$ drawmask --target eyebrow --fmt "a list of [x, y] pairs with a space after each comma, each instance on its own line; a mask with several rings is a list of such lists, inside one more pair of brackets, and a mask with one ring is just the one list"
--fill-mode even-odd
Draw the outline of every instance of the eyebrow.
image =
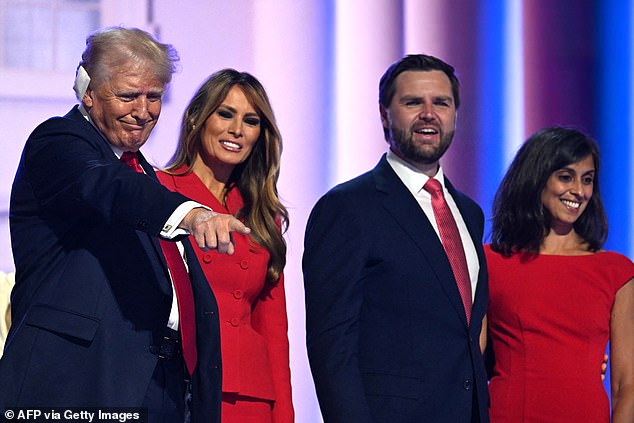
[[[237, 113], [237, 109], [234, 108], [234, 107], [227, 105], [223, 103], [218, 106], [218, 110], [220, 108], [224, 108], [229, 110], [235, 113]], [[261, 116], [256, 112], [249, 112], [244, 115], [246, 116], [255, 116], [259, 118]]]
[[116, 95], [121, 96], [137, 96], [141, 95], [145, 93], [147, 95], [163, 95], [165, 90], [163, 89], [151, 89], [146, 92], [142, 91], [143, 90], [127, 89], [121, 89], [117, 91], [116, 90]]
[[[557, 170], [560, 172], [578, 173], [572, 168], [567, 166]], [[596, 173], [596, 168], [592, 168], [580, 174], [582, 175], [586, 175], [592, 173]]]
[[[400, 101], [403, 102], [414, 100], [422, 101], [423, 97], [422, 96], [414, 95], [405, 95], [399, 98]], [[453, 103], [453, 97], [451, 96], [442, 95], [432, 96], [432, 101], [437, 101], [439, 100], [448, 102]]]

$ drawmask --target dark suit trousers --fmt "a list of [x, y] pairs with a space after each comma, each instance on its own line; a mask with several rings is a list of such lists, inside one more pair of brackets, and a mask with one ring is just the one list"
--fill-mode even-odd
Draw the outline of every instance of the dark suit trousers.
[[473, 399], [472, 408], [471, 423], [480, 423], [480, 417], [478, 401], [476, 390], [474, 388], [473, 393]]
[[185, 364], [181, 355], [180, 357], [172, 359], [159, 359], [156, 366], [153, 376], [147, 391], [143, 406], [148, 410], [148, 423], [173, 423], [190, 421], [185, 419], [186, 409], [186, 401], [187, 383], [185, 379]]

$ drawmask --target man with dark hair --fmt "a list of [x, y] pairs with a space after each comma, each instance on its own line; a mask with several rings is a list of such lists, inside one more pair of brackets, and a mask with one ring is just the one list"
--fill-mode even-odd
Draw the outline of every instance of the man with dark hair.
[[373, 170], [334, 188], [320, 199], [311, 213], [306, 232], [303, 262], [307, 315], [307, 344], [310, 364], [325, 423], [488, 422], [487, 382], [481, 352], [484, 342], [481, 332], [487, 304], [487, 271], [481, 242], [483, 234], [483, 213], [477, 204], [455, 189], [443, 173], [439, 161], [452, 142], [459, 103], [459, 83], [451, 66], [432, 56], [410, 55], [393, 64], [381, 78], [379, 104], [388, 151]]
[[219, 422], [221, 376], [219, 326], [216, 302], [188, 240], [180, 235], [193, 234], [202, 249], [213, 248], [231, 255], [230, 231], [249, 233], [249, 229], [232, 216], [217, 214], [160, 185], [152, 169], [138, 150], [147, 140], [160, 115], [162, 95], [172, 76], [177, 55], [171, 46], [157, 42], [151, 35], [138, 29], [110, 28], [91, 35], [77, 71], [75, 88], [80, 104], [63, 117], [52, 118], [37, 127], [27, 140], [12, 188], [9, 219], [17, 280], [11, 297], [13, 322], [0, 363], [0, 410], [16, 407], [98, 407], [147, 409], [150, 422]]

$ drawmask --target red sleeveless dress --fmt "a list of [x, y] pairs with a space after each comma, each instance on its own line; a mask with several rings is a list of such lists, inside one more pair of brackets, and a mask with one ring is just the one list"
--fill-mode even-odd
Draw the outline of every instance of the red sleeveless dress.
[[581, 256], [533, 255], [531, 259], [521, 254], [505, 257], [492, 251], [487, 244], [485, 248], [489, 275], [490, 301], [488, 311], [488, 331], [495, 358], [494, 372], [489, 385], [491, 406], [490, 411], [491, 423], [556, 423], [601, 423], [610, 421], [609, 401], [600, 377], [600, 368], [610, 333], [610, 315], [617, 291], [634, 276], [634, 264], [625, 256], [612, 252], [604, 252]]

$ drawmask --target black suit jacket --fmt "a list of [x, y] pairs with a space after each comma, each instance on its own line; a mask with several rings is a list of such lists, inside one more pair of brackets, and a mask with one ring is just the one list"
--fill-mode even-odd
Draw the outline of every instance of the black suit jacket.
[[[100, 407], [138, 407], [142, 404], [158, 358], [149, 350], [159, 342], [166, 326], [172, 301], [172, 290], [167, 267], [157, 237], [168, 217], [187, 198], [166, 189], [159, 184], [151, 167], [141, 156], [141, 163], [148, 175], [138, 174], [119, 161], [106, 141], [75, 107], [64, 118], [53, 118], [40, 125], [27, 140], [12, 189], [10, 209], [10, 230], [16, 270], [16, 284], [11, 296], [13, 321], [0, 365], [0, 408], [15, 406]], [[183, 239], [194, 293], [197, 320], [198, 364], [193, 377], [193, 422], [219, 421], [221, 377], [219, 327], [216, 301], [188, 241]]]
[[481, 241], [483, 233], [483, 214], [477, 204], [445, 182], [461, 212], [475, 245], [480, 263], [480, 270], [470, 326], [468, 326], [455, 279], [439, 238], [415, 199], [388, 164], [384, 156], [372, 171], [334, 188], [319, 200], [312, 212], [307, 226], [303, 262], [307, 317], [307, 345], [311, 368], [322, 413], [326, 423], [368, 423], [471, 422], [472, 410], [480, 410], [474, 421], [487, 422], [488, 402], [487, 383], [478, 340], [487, 304], [487, 272]]

